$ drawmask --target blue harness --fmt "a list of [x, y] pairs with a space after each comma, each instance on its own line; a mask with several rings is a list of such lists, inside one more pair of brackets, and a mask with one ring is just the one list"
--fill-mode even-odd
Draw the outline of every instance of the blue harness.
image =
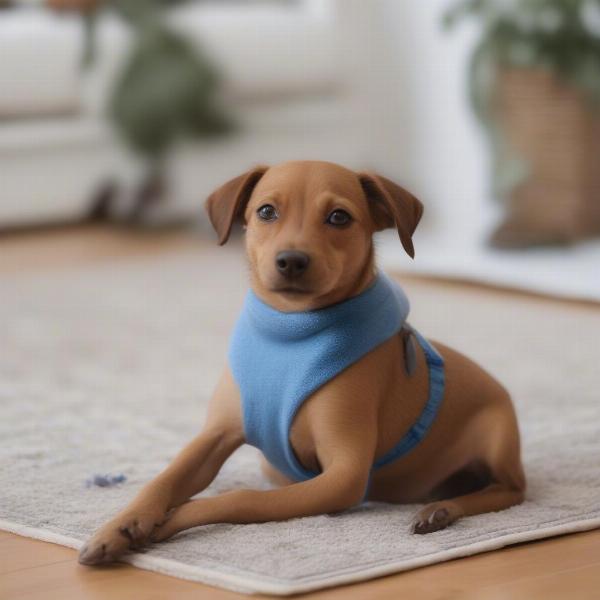
[[413, 334], [424, 352], [429, 371], [429, 397], [421, 415], [396, 446], [374, 463], [373, 469], [383, 467], [411, 450], [424, 438], [435, 418], [443, 397], [444, 387], [444, 364], [442, 358], [427, 340], [405, 323], [409, 310], [408, 300], [401, 287], [380, 273], [373, 284], [360, 295], [330, 307], [311, 311], [286, 313], [278, 311], [261, 300], [250, 290], [231, 339], [229, 359], [233, 375], [240, 389], [246, 441], [262, 451], [271, 464], [296, 482], [310, 479], [320, 474], [305, 469], [298, 460], [288, 439], [294, 417], [304, 401], [327, 382], [372, 350], [406, 327]]

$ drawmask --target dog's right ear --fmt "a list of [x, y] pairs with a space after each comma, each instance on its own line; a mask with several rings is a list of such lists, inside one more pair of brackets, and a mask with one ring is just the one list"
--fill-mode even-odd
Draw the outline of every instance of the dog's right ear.
[[267, 170], [267, 166], [258, 166], [231, 180], [220, 187], [209, 196], [205, 204], [211, 223], [218, 236], [220, 245], [225, 244], [229, 237], [234, 221], [242, 216], [246, 205], [249, 200], [253, 190], [257, 183]]

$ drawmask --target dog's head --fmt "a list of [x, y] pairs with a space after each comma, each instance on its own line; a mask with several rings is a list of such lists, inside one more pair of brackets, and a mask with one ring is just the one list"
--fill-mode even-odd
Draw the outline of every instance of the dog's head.
[[357, 173], [332, 163], [312, 161], [295, 161], [272, 167], [257, 167], [228, 182], [211, 194], [206, 203], [208, 214], [222, 244], [226, 243], [234, 221], [241, 221], [246, 227], [246, 245], [253, 289], [268, 304], [285, 311], [307, 310], [329, 305], [357, 294], [368, 286], [374, 275], [374, 264], [372, 236], [375, 231], [395, 227], [405, 250], [412, 258], [414, 254], [412, 235], [422, 215], [423, 205], [406, 190], [386, 178], [370, 173]]

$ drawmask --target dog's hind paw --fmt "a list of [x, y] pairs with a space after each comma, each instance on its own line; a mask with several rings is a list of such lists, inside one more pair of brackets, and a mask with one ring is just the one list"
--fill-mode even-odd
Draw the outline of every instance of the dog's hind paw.
[[442, 502], [428, 505], [419, 512], [412, 525], [412, 532], [416, 534], [425, 534], [430, 533], [444, 529], [458, 519], [458, 516], [451, 506]]

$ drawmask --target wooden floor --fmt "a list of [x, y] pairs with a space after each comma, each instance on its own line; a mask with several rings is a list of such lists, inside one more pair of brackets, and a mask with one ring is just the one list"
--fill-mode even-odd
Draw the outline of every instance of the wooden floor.
[[[375, 600], [409, 598], [413, 600], [469, 599], [498, 600], [600, 599], [600, 530], [515, 546], [489, 553], [452, 561], [363, 583], [309, 594], [301, 597], [333, 600]], [[0, 600], [31, 600], [74, 599], [131, 600], [162, 599], [227, 600], [245, 597], [230, 592], [141, 570], [125, 565], [94, 569], [77, 565], [75, 550], [21, 537], [0, 530]], [[0, 239], [0, 277], [19, 272], [60, 269], [135, 256], [148, 257], [167, 252], [200, 252], [207, 243], [191, 233], [143, 234], [97, 227], [79, 228], [6, 236]], [[572, 310], [600, 310], [597, 306], [572, 303]], [[529, 297], [530, 302], [558, 302], [550, 299]], [[511, 294], [478, 288], [476, 293]], [[431, 286], [456, 284], [428, 282]]]

